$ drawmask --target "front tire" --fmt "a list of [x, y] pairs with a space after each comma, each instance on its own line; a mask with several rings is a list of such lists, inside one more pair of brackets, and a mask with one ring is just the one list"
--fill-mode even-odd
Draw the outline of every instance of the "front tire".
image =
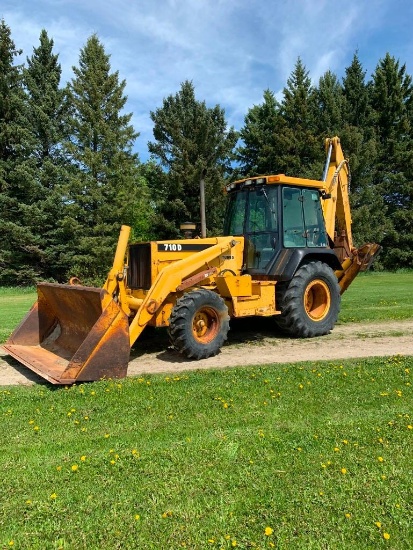
[[179, 352], [189, 358], [200, 359], [211, 357], [218, 353], [227, 337], [229, 326], [229, 320], [228, 309], [223, 299], [217, 293], [204, 289], [198, 289], [187, 293], [177, 300], [170, 317], [168, 332], [172, 346]]
[[278, 306], [282, 313], [275, 318], [278, 326], [283, 332], [296, 337], [308, 338], [328, 334], [336, 323], [340, 309], [341, 298], [339, 285], [333, 270], [322, 262], [318, 261], [305, 264], [299, 268], [291, 281], [277, 285], [277, 292]]

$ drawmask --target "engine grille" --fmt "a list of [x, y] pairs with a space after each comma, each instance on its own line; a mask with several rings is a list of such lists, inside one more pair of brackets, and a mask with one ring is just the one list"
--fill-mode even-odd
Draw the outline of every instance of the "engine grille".
[[128, 282], [128, 287], [133, 290], [140, 289], [149, 290], [152, 284], [151, 277], [151, 250], [149, 242], [142, 244], [133, 244], [129, 246], [129, 259]]

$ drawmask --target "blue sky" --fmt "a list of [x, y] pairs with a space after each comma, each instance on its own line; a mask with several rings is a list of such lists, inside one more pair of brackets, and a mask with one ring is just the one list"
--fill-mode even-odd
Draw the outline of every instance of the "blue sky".
[[92, 34], [96, 33], [110, 57], [112, 71], [119, 71], [120, 78], [126, 80], [127, 112], [133, 112], [133, 125], [140, 135], [136, 142], [136, 150], [144, 162], [148, 157], [147, 142], [153, 139], [150, 111], [162, 106], [163, 98], [178, 91], [183, 80], [193, 80], [197, 100], [205, 100], [208, 106], [219, 105], [224, 108], [228, 122], [237, 129], [241, 128], [248, 109], [262, 101], [263, 90], [270, 88], [279, 98], [299, 55], [315, 84], [328, 69], [341, 78], [351, 61], [356, 50], [369, 78], [378, 62], [388, 52], [406, 65], [408, 74], [413, 74], [413, 2], [409, 0], [328, 0], [71, 0], [1, 0], [0, 15], [10, 28], [16, 47], [23, 49], [22, 62], [38, 47], [40, 31], [44, 28], [55, 43], [54, 52], [58, 53], [62, 69], [62, 84], [73, 78], [72, 66], [78, 64], [80, 50]]

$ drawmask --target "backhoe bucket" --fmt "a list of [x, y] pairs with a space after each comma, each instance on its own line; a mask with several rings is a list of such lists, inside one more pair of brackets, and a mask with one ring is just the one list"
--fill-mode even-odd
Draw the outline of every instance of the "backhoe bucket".
[[358, 273], [368, 270], [369, 268], [380, 252], [382, 248], [380, 245], [372, 243], [367, 243], [355, 251], [353, 257], [348, 259], [343, 262], [341, 271], [336, 272], [341, 290], [341, 294], [348, 288]]
[[3, 347], [10, 355], [41, 376], [54, 384], [69, 384], [81, 381], [92, 381], [104, 378], [122, 378], [126, 376], [130, 351], [128, 318], [111, 296], [103, 289], [89, 287], [41, 283], [37, 285], [38, 300], [22, 322], [15, 330]]

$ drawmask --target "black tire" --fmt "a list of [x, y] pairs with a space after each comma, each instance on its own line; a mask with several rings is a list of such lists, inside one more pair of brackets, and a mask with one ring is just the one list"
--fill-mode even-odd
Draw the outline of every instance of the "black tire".
[[179, 352], [189, 358], [198, 359], [208, 358], [217, 354], [227, 338], [229, 327], [229, 320], [228, 309], [223, 299], [217, 293], [204, 289], [199, 289], [188, 292], [178, 299], [172, 311], [169, 321], [168, 333], [172, 346]]
[[339, 285], [333, 270], [323, 262], [317, 261], [302, 265], [289, 282], [276, 285], [278, 306], [282, 313], [275, 318], [278, 327], [284, 332], [292, 336], [306, 338], [314, 337], [328, 334], [336, 323], [340, 309], [341, 298]]

